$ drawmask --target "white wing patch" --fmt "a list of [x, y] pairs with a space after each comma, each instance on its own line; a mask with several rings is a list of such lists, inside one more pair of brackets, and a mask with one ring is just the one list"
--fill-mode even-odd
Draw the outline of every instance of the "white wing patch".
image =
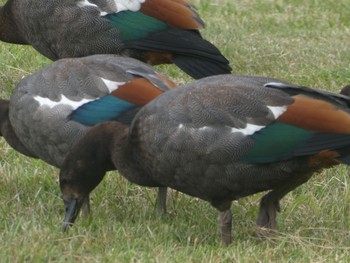
[[267, 107], [273, 114], [275, 119], [276, 119], [281, 115], [287, 110], [287, 106], [267, 106]]
[[72, 107], [73, 109], [74, 110], [81, 106], [82, 105], [94, 100], [95, 99], [81, 99], [80, 101], [76, 101], [68, 99], [68, 98], [63, 95], [61, 95], [61, 99], [58, 101], [53, 101], [48, 98], [43, 97], [39, 96], [35, 96], [34, 98], [38, 103], [39, 101], [40, 106], [46, 106], [52, 109], [54, 107], [60, 105], [68, 105]]
[[[87, 103], [96, 99], [90, 99], [82, 98], [80, 101], [72, 100], [63, 95], [61, 95], [61, 97], [59, 101], [54, 101], [46, 97], [36, 96], [34, 98], [39, 104], [41, 106], [48, 106], [46, 107], [52, 108], [59, 105], [67, 105], [71, 106], [74, 110], [83, 105]], [[122, 85], [126, 83], [124, 82], [117, 82], [101, 78], [109, 92], [110, 93], [117, 89]]]
[[86, 0], [82, 0], [77, 3], [78, 7], [83, 7], [90, 6], [98, 8], [99, 7], [95, 4], [93, 4]]
[[197, 130], [201, 131], [204, 131], [209, 129], [211, 127], [205, 126], [202, 127]]
[[127, 82], [117, 82], [102, 78], [101, 78], [104, 83], [109, 91], [109, 93], [111, 93], [115, 90], [119, 88], [119, 86], [123, 85]]
[[[90, 6], [98, 8], [100, 11], [100, 16], [104, 16], [111, 12], [115, 12], [115, 13], [123, 11], [127, 11], [127, 10], [136, 12], [140, 10], [141, 8], [141, 4], [145, 2], [147, 0], [112, 0], [112, 3], [108, 3], [108, 13], [101, 10], [101, 8], [97, 5], [87, 0], [82, 0], [77, 3], [78, 7], [85, 7]], [[114, 5], [112, 4], [114, 1]]]
[[108, 13], [101, 10], [98, 5], [91, 3], [87, 0], [82, 0], [78, 2], [77, 5], [79, 7], [94, 7], [98, 9], [99, 9], [100, 13], [100, 16], [104, 16], [108, 14]]
[[[231, 133], [237, 133], [237, 132], [241, 133], [245, 135], [251, 135], [260, 130], [266, 127], [264, 126], [262, 126], [251, 124], [248, 123], [245, 128], [240, 129], [236, 128], [231, 128], [233, 127], [225, 126], [229, 129], [231, 129]], [[212, 128], [209, 126], [205, 126], [198, 128], [190, 128], [186, 127], [182, 124], [179, 124], [177, 128], [178, 130], [187, 129], [188, 132], [193, 133], [208, 131]]]
[[191, 132], [195, 132], [197, 131], [201, 132], [209, 129], [211, 128], [208, 126], [204, 126], [199, 128], [195, 128], [191, 127], [192, 128], [185, 127], [185, 125], [183, 124], [179, 124], [177, 128], [178, 130], [182, 129], [186, 129]]
[[281, 82], [267, 82], [269, 83], [265, 83], [264, 86], [265, 87], [270, 87], [268, 86], [273, 87], [286, 87], [290, 86], [286, 84]]
[[145, 2], [145, 0], [114, 0], [115, 4], [117, 8], [117, 12], [128, 10], [133, 11], [135, 12], [140, 10], [141, 6], [141, 4]]
[[238, 132], [243, 134], [246, 135], [251, 135], [260, 130], [266, 127], [264, 126], [256, 125], [247, 123], [246, 127], [241, 129], [233, 128], [231, 128], [231, 132], [234, 133]]

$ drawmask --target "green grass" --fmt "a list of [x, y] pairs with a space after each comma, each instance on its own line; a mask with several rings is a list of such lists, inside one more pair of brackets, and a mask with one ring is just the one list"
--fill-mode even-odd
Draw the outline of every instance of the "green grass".
[[[260, 195], [251, 196], [233, 203], [233, 244], [226, 248], [221, 246], [216, 235], [216, 211], [205, 202], [176, 192], [171, 193], [168, 207], [169, 213], [166, 217], [157, 217], [155, 210], [156, 191], [130, 184], [115, 172], [109, 173], [92, 195], [92, 218], [78, 218], [75, 226], [66, 234], [62, 234], [63, 206], [57, 181], [58, 170], [38, 160], [30, 159], [17, 154], [1, 139], [0, 151], [0, 262], [348, 262], [350, 255], [350, 199], [349, 186], [350, 182], [347, 167], [339, 166], [316, 175], [307, 183], [285, 197], [282, 202], [282, 212], [278, 217], [278, 232], [268, 240], [262, 242], [255, 234], [255, 222]], [[308, 86], [338, 92], [343, 85], [350, 83], [350, 54], [349, 50], [350, 28], [350, 4], [348, 0], [333, 1], [329, 0], [268, 0], [264, 1], [256, 0], [193, 0], [207, 26], [202, 32], [204, 37], [217, 45], [231, 62], [235, 74], [265, 75]], [[29, 47], [0, 43], [0, 96], [8, 99], [12, 90], [21, 78], [51, 62]], [[163, 66], [157, 68], [178, 82], [189, 82], [189, 78], [173, 66]]]

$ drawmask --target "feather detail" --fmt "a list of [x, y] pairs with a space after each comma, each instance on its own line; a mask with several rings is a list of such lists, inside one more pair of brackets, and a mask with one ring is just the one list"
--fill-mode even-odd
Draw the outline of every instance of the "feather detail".
[[111, 93], [112, 95], [128, 102], [134, 104], [138, 106], [142, 106], [146, 104], [150, 101], [164, 92], [164, 91], [154, 86], [151, 82], [146, 79], [142, 78], [136, 78], [131, 81], [126, 83], [122, 85], [116, 90]]
[[134, 12], [139, 10], [141, 6], [141, 3], [145, 2], [145, 0], [114, 0], [118, 12], [126, 10], [134, 11]]
[[127, 41], [124, 43], [126, 48], [140, 50], [138, 51], [148, 52], [152, 50], [159, 52], [168, 53], [172, 54], [171, 58], [173, 63], [177, 65], [181, 69], [194, 78], [197, 79], [212, 75], [226, 74], [231, 72], [231, 67], [229, 66], [229, 62], [226, 58], [222, 56], [219, 50], [209, 42], [200, 37], [200, 35], [196, 32], [172, 28], [167, 29], [169, 30], [155, 32], [143, 39], [131, 41]]
[[135, 78], [125, 83], [115, 82], [103, 79], [111, 94], [88, 102], [82, 105], [72, 112], [69, 118], [80, 123], [88, 126], [92, 126], [105, 121], [112, 120], [118, 120], [126, 124], [130, 124], [131, 120], [137, 112], [140, 106], [144, 105], [170, 88], [176, 86], [175, 83], [158, 73], [149, 68], [135, 67], [126, 71], [135, 77]]
[[110, 14], [103, 16], [110, 21], [112, 25], [120, 30], [121, 39], [125, 41], [135, 40], [145, 38], [150, 34], [154, 32], [165, 30], [167, 28], [167, 24], [150, 16], [144, 14], [140, 12], [125, 11], [123, 12]]
[[176, 1], [152, 0], [146, 0], [141, 6], [141, 12], [149, 16], [153, 17], [162, 21], [166, 22], [169, 26], [182, 29], [199, 29], [204, 28], [204, 23], [198, 14], [194, 9], [192, 5], [187, 1]]
[[280, 160], [289, 158], [293, 153], [295, 149], [305, 144], [314, 134], [314, 132], [309, 131], [290, 125], [282, 123], [273, 123], [264, 128], [252, 135], [253, 140], [254, 138], [254, 143], [248, 153], [245, 157], [244, 160], [250, 163], [268, 163]]
[[350, 133], [350, 116], [348, 112], [343, 111], [331, 104], [325, 101], [309, 98], [300, 95], [292, 97], [296, 100], [290, 106], [289, 104], [287, 111], [282, 114], [276, 121], [289, 124], [309, 130], [317, 131], [322, 132], [330, 132], [348, 134]]
[[[350, 146], [350, 115], [345, 109], [341, 110], [333, 104], [327, 101], [307, 97], [300, 95], [292, 96], [294, 100], [293, 104], [288, 105], [287, 110], [278, 117], [275, 122], [269, 124], [264, 128], [251, 135], [254, 142], [244, 160], [250, 163], [268, 163], [303, 156], [315, 155], [326, 150], [334, 150], [338, 155], [337, 150]], [[312, 162], [317, 163], [321, 157], [315, 157]], [[337, 160], [342, 162], [341, 159]]]
[[339, 153], [338, 153], [335, 151], [324, 150], [312, 156], [308, 159], [308, 164], [311, 168], [316, 169], [320, 169], [320, 167], [326, 168], [330, 167], [339, 163], [340, 162], [336, 159], [339, 157]]
[[[122, 116], [126, 112], [144, 105], [154, 98], [163, 93], [163, 91], [155, 86], [149, 81], [143, 78], [136, 78], [120, 86], [109, 95], [99, 98], [84, 104], [71, 113], [70, 119], [88, 126], [92, 126], [105, 121], [112, 120], [116, 120]], [[134, 116], [131, 116], [126, 119], [130, 120]]]
[[110, 95], [103, 97], [90, 102], [83, 105], [76, 110], [70, 115], [70, 119], [85, 125], [89, 126], [93, 126], [99, 123], [106, 121], [115, 119], [123, 113], [135, 107], [135, 105], [124, 100], [115, 97]]
[[154, 71], [149, 68], [137, 67], [127, 70], [127, 72], [134, 75], [135, 76], [142, 77], [148, 80], [154, 85], [164, 91], [171, 90], [169, 89], [174, 88], [178, 85], [166, 77]]
[[277, 89], [287, 93], [288, 94], [292, 96], [294, 96], [302, 94], [311, 98], [324, 100], [334, 104], [342, 104], [348, 107], [350, 107], [350, 98], [347, 96], [346, 91], [341, 91], [340, 94], [335, 93], [324, 90], [313, 89], [308, 87], [291, 84], [289, 84], [281, 82], [269, 82], [264, 84], [264, 87], [268, 88]]

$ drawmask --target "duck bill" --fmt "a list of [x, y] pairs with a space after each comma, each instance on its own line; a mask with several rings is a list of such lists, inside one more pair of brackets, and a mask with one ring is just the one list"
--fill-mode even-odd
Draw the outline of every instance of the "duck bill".
[[79, 212], [81, 206], [78, 201], [78, 199], [73, 199], [66, 201], [65, 199], [64, 203], [65, 211], [65, 216], [63, 226], [63, 232], [67, 231], [68, 227], [73, 225], [74, 222]]

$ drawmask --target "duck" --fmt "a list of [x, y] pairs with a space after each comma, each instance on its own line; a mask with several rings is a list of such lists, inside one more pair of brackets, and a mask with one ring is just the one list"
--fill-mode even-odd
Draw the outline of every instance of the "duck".
[[[126, 125], [130, 125], [131, 120], [139, 109], [148, 102], [165, 91], [175, 87], [175, 83], [157, 72], [149, 65], [132, 58], [113, 55], [94, 55], [89, 57], [61, 59], [22, 79], [14, 90], [9, 100], [0, 99], [0, 133], [12, 148], [25, 155], [34, 158], [38, 158], [55, 167], [60, 168], [65, 155], [70, 149], [90, 128], [99, 123], [110, 120], [117, 120]], [[157, 211], [161, 212], [165, 210], [166, 189], [159, 189], [160, 196]]]
[[207, 76], [230, 73], [232, 69], [228, 61], [215, 46], [202, 37], [199, 30], [204, 28], [204, 23], [192, 4], [187, 0], [64, 0], [47, 0], [44, 6], [40, 1], [32, 0], [8, 0], [0, 9], [0, 40], [9, 43], [30, 45], [44, 56], [52, 60], [71, 57], [80, 57], [97, 54], [115, 54], [133, 57], [149, 64], [153, 65], [173, 63], [190, 76], [197, 79]]
[[167, 187], [208, 202], [219, 211], [218, 226], [222, 244], [227, 245], [232, 242], [232, 216], [231, 207], [232, 201], [260, 192], [267, 192], [260, 201], [257, 223], [259, 228], [271, 231], [277, 227], [276, 216], [280, 209], [280, 201], [286, 194], [308, 181], [314, 173], [341, 163], [350, 165], [350, 98], [346, 96], [289, 83], [276, 79], [258, 76], [217, 75], [201, 79], [166, 92], [152, 100], [137, 113], [129, 127], [117, 121], [104, 122], [91, 128], [67, 154], [60, 170], [59, 179], [64, 205], [65, 216], [63, 226], [64, 232], [75, 222], [83, 200], [102, 180], [108, 167], [115, 166], [121, 175], [131, 182], [146, 187]]

